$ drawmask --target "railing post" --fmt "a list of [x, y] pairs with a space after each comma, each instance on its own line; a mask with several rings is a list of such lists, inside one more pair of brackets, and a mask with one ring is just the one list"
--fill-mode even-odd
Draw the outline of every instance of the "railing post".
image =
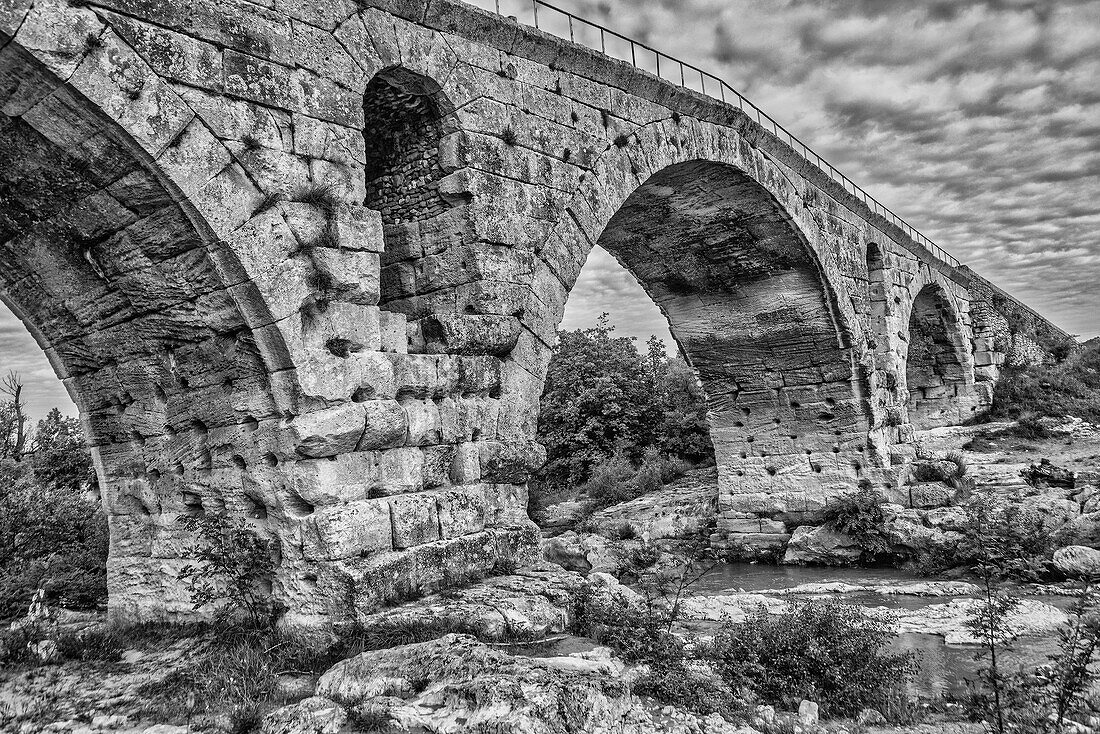
[[532, 0], [533, 15], [534, 21], [534, 26], [537, 30], [539, 28], [538, 21], [538, 5], [537, 0]]

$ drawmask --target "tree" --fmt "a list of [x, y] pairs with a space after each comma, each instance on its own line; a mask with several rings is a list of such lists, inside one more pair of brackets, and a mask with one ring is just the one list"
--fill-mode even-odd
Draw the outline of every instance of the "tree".
[[648, 451], [697, 462], [712, 458], [703, 392], [690, 366], [681, 358], [667, 358], [663, 341], [651, 336], [643, 356], [631, 338], [616, 337], [605, 313], [593, 328], [559, 333], [559, 343], [550, 364], [541, 404], [539, 439], [546, 448], [548, 460], [542, 475], [551, 485], [580, 484], [589, 479], [595, 466], [619, 455], [637, 466]]
[[652, 441], [660, 413], [651, 400], [653, 389], [632, 340], [624, 337], [615, 337], [604, 313], [594, 328], [561, 332], [558, 346], [550, 365], [542, 399], [539, 426], [540, 438], [547, 450], [546, 476], [552, 482], [583, 482], [597, 463], [621, 451], [636, 461]]
[[27, 438], [27, 418], [22, 400], [22, 385], [16, 372], [10, 371], [0, 383], [0, 395], [6, 395], [10, 399], [0, 404], [0, 460], [8, 459], [17, 462], [22, 460]]
[[31, 460], [35, 479], [41, 483], [78, 491], [95, 484], [96, 480], [89, 453], [85, 448], [82, 428], [78, 419], [62, 415], [55, 406], [37, 425], [32, 439]]

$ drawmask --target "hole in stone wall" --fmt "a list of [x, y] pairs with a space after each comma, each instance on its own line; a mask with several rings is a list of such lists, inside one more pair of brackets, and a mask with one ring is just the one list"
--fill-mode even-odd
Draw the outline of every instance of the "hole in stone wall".
[[259, 421], [255, 418], [251, 416], [247, 416], [243, 419], [242, 424], [249, 433], [254, 432], [258, 430], [259, 426]]
[[931, 284], [924, 287], [914, 300], [909, 322], [906, 364], [906, 393], [910, 423], [917, 429], [946, 425], [958, 421], [957, 396], [967, 394], [966, 343], [956, 323], [946, 294], [940, 286]]
[[303, 498], [296, 492], [292, 490], [288, 490], [284, 504], [287, 514], [295, 518], [303, 518], [313, 514], [315, 510], [314, 506]]
[[233, 465], [240, 470], [244, 470], [248, 467], [246, 461], [241, 455], [233, 455], [231, 458]]
[[245, 514], [252, 519], [262, 520], [268, 518], [268, 510], [261, 500], [249, 494], [244, 494], [245, 510]]
[[[365, 184], [364, 205], [381, 213], [385, 241], [380, 284], [380, 307], [384, 310], [410, 311], [408, 300], [416, 296], [415, 269], [408, 264], [424, 254], [417, 228], [404, 226], [431, 220], [446, 213], [452, 206], [467, 203], [469, 195], [442, 195], [438, 184], [445, 174], [440, 158], [440, 144], [443, 137], [457, 129], [450, 104], [438, 84], [431, 79], [402, 68], [390, 68], [375, 75], [364, 90]], [[396, 308], [388, 308], [395, 301], [406, 302]]]
[[181, 492], [181, 500], [183, 507], [181, 514], [185, 516], [196, 517], [206, 514], [203, 505], [201, 495], [188, 491]]
[[279, 466], [279, 459], [275, 454], [271, 453], [267, 453], [264, 457], [264, 461], [267, 466], [273, 468]]

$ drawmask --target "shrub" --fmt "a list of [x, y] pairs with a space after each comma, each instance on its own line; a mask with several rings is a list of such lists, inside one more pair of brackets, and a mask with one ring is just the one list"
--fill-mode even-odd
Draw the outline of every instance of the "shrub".
[[888, 552], [890, 545], [886, 525], [886, 519], [882, 507], [884, 500], [880, 494], [872, 488], [864, 486], [853, 494], [846, 495], [827, 505], [823, 514], [825, 522], [837, 530], [846, 534], [858, 543], [866, 557], [870, 558]]
[[893, 634], [890, 622], [865, 617], [858, 607], [831, 601], [792, 601], [785, 614], [771, 615], [761, 609], [741, 625], [725, 624], [700, 654], [708, 658], [732, 691], [748, 699], [790, 708], [807, 699], [819, 702], [823, 714], [830, 716], [852, 716], [865, 707], [881, 707], [903, 687], [916, 671], [915, 658], [912, 653], [889, 653], [888, 646]]
[[987, 416], [992, 419], [1018, 419], [1022, 423], [1017, 429], [1019, 435], [1028, 438], [1042, 438], [1046, 432], [1035, 421], [1041, 417], [1061, 417], [1072, 415], [1091, 422], [1100, 422], [1100, 340], [1093, 340], [1071, 352], [1058, 364], [1003, 369], [994, 389], [993, 406]]
[[270, 596], [270, 586], [274, 570], [273, 543], [260, 537], [242, 520], [223, 514], [206, 514], [181, 518], [181, 522], [188, 531], [197, 535], [200, 542], [195, 564], [190, 564], [181, 569], [180, 578], [186, 580], [195, 610], [207, 606], [215, 606], [218, 620], [227, 621], [243, 614], [246, 622], [254, 627], [262, 627], [271, 623], [273, 612]]
[[916, 559], [914, 566], [918, 572], [931, 575], [952, 568], [965, 567], [973, 569], [981, 565], [1000, 578], [1028, 581], [1039, 581], [1048, 575], [1048, 562], [1057, 545], [1044, 515], [1037, 510], [1016, 505], [1001, 506], [1001, 500], [988, 492], [981, 492], [974, 495], [965, 505], [967, 519], [960, 531], [963, 538], [958, 542], [924, 553]]

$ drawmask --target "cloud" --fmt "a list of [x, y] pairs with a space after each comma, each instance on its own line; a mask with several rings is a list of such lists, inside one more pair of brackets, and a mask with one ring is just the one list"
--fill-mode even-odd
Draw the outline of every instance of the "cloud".
[[[612, 27], [640, 27], [660, 48], [722, 76], [856, 181], [946, 249], [1071, 332], [1090, 337], [1100, 332], [1100, 105], [1100, 2], [1025, 0], [770, 0], [683, 0], [611, 0], [602, 8]], [[601, 301], [587, 311], [593, 316], [623, 294], [604, 288], [597, 295], [576, 289], [573, 299]], [[570, 302], [572, 318], [586, 309]]]

